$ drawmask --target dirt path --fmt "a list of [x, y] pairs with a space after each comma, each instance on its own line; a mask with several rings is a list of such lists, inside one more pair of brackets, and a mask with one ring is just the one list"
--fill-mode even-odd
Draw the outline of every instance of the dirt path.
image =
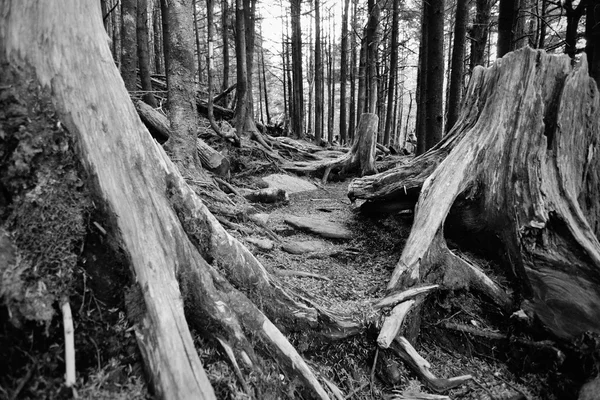
[[[258, 212], [268, 215], [266, 225], [282, 239], [282, 243], [275, 243], [272, 250], [263, 250], [239, 236], [269, 271], [277, 274], [286, 285], [314, 299], [320, 304], [335, 311], [354, 312], [359, 318], [369, 300], [381, 298], [410, 231], [412, 214], [404, 214], [376, 218], [364, 217], [346, 197], [347, 182], [329, 184], [316, 190], [292, 194], [287, 204], [257, 205]], [[429, 392], [406, 366], [376, 349], [375, 331], [333, 343], [322, 344], [306, 343], [302, 334], [294, 334], [290, 339], [321, 375], [336, 383], [346, 395], [353, 393], [352, 399], [373, 399], [392, 394], [394, 390], [421, 392]], [[531, 374], [517, 377], [509, 371], [507, 365], [491, 357], [476, 357], [477, 351], [473, 348], [466, 349], [463, 355], [452, 350], [446, 350], [434, 336], [439, 333], [424, 320], [423, 333], [417, 346], [422, 355], [432, 363], [432, 372], [442, 378], [472, 373], [477, 380], [447, 393], [454, 399], [493, 399], [540, 398], [554, 398], [546, 392], [540, 376]], [[284, 221], [290, 216], [308, 217], [342, 224], [352, 232], [349, 240], [327, 239], [295, 229]], [[316, 247], [315, 251], [302, 254], [291, 254], [283, 249], [283, 244], [309, 244]], [[466, 318], [473, 299], [458, 296], [465, 304], [444, 305], [449, 313], [455, 313], [456, 306]], [[291, 271], [314, 274], [320, 277], [288, 275]], [[380, 368], [384, 364], [393, 368]], [[262, 239], [270, 239], [266, 234]]]

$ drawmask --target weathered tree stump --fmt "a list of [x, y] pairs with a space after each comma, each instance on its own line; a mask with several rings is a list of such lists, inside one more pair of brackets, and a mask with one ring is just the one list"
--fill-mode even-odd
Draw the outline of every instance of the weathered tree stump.
[[355, 180], [349, 186], [349, 197], [374, 201], [403, 201], [420, 190], [412, 231], [388, 286], [392, 292], [426, 281], [448, 287], [476, 286], [498, 302], [504, 296], [481, 271], [449, 250], [444, 237], [445, 223], [450, 212], [460, 215], [475, 211], [476, 223], [458, 220], [473, 237], [485, 232], [500, 256], [500, 262], [516, 279], [524, 311], [535, 314], [551, 333], [560, 338], [569, 339], [586, 331], [600, 332], [600, 245], [598, 238], [600, 227], [599, 130], [600, 118], [598, 89], [589, 75], [584, 55], [578, 67], [572, 69], [569, 57], [552, 55], [526, 48], [505, 56], [488, 69], [476, 68], [471, 79], [459, 120], [447, 137], [431, 150], [407, 164], [381, 174]]

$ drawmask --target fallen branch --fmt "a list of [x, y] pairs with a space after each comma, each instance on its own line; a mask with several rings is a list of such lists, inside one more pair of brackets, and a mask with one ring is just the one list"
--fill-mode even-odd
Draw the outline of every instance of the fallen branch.
[[274, 273], [279, 276], [290, 276], [309, 277], [329, 281], [331, 281], [331, 279], [325, 276], [314, 273], [302, 271], [293, 270], [275, 269], [274, 268]]
[[389, 347], [408, 364], [420, 377], [430, 389], [439, 392], [445, 392], [461, 385], [474, 378], [470, 375], [465, 375], [447, 379], [443, 378], [438, 378], [430, 371], [431, 365], [422, 357], [418, 353], [405, 337], [398, 337]]
[[74, 341], [74, 331], [73, 322], [70, 304], [67, 298], [62, 299], [61, 309], [63, 317], [63, 321], [65, 344], [65, 366], [66, 370], [65, 377], [65, 386], [69, 388], [73, 386], [76, 382], [75, 352]]
[[395, 306], [390, 315], [391, 316], [386, 317], [383, 324], [377, 339], [377, 343], [380, 348], [387, 349], [398, 334], [401, 328], [404, 319], [416, 301], [413, 300], [409, 300]]

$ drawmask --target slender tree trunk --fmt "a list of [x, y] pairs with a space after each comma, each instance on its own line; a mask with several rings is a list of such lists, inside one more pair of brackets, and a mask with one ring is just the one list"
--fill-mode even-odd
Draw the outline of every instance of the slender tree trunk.
[[118, 18], [119, 11], [119, 7], [115, 7], [115, 8], [111, 14], [112, 26], [112, 39], [113, 37], [112, 46], [112, 51], [113, 57], [119, 69], [121, 65], [119, 43], [120, 45], [120, 31], [119, 27], [118, 22], [121, 18]]
[[350, 37], [351, 41], [350, 45], [351, 51], [350, 85], [350, 100], [349, 111], [348, 134], [348, 141], [352, 141], [355, 135], [354, 135], [356, 124], [357, 103], [356, 94], [356, 86], [358, 74], [357, 66], [358, 58], [358, 46], [357, 39], [358, 25], [357, 6], [358, 0], [353, 0], [352, 32]]
[[162, 52], [162, 42], [163, 44], [162, 36], [161, 21], [160, 0], [153, 0], [153, 35], [154, 57], [154, 65], [156, 74], [162, 74], [164, 70], [163, 69], [164, 56]]
[[304, 112], [303, 89], [302, 62], [302, 35], [300, 22], [301, 4], [301, 0], [290, 0], [291, 12], [292, 42], [292, 62], [293, 84], [293, 94], [294, 98], [291, 118], [294, 133], [297, 138], [302, 138], [304, 134]]
[[390, 132], [392, 128], [394, 104], [396, 84], [396, 71], [398, 67], [398, 42], [399, 10], [399, 0], [394, 0], [393, 4], [391, 36], [390, 57], [390, 70], [388, 88], [388, 97], [386, 119], [383, 140], [383, 144], [387, 146], [390, 142]]
[[[260, 55], [261, 55], [262, 73], [263, 86], [264, 94], [265, 112], [267, 120], [267, 125], [271, 125], [271, 120], [269, 108], [268, 91], [266, 74], [266, 70], [264, 52], [264, 46], [261, 46]], [[262, 37], [262, 23], [261, 25], [261, 39]], [[260, 67], [259, 69], [259, 81], [260, 79]], [[285, 93], [284, 96], [285, 99]]]
[[376, 113], [377, 97], [378, 93], [377, 74], [377, 62], [379, 41], [378, 28], [380, 17], [380, 10], [379, 6], [375, 0], [369, 0], [368, 2], [369, 16], [367, 25], [366, 44], [366, 84], [365, 86], [367, 95], [366, 102], [366, 112], [372, 113]]
[[216, 123], [213, 112], [214, 105], [213, 104], [213, 81], [215, 72], [214, 67], [214, 0], [206, 0], [207, 30], [207, 44], [208, 48], [207, 57], [207, 72], [208, 94], [208, 116], [211, 127], [217, 134], [221, 134], [220, 128]]
[[600, 0], [588, 0], [586, 16], [586, 37], [587, 41], [586, 48], [586, 52], [588, 60], [590, 75], [600, 87]]
[[[229, 0], [221, 0], [221, 31], [222, 41], [223, 49], [222, 47], [223, 67], [223, 75], [221, 89], [222, 92], [226, 90], [229, 86], [230, 61], [229, 48]], [[224, 101], [226, 104], [226, 99]]]
[[456, 9], [456, 15], [452, 61], [450, 82], [448, 107], [446, 127], [446, 132], [449, 132], [454, 125], [459, 115], [462, 96], [464, 61], [464, 56], [466, 44], [466, 34], [468, 19], [468, 0], [457, 0]]
[[476, 0], [476, 14], [475, 19], [471, 33], [470, 64], [470, 71], [472, 71], [476, 65], [484, 65], [484, 59], [485, 51], [488, 39], [489, 26], [490, 22], [491, 4], [491, 0]]
[[137, 0], [121, 0], [121, 18], [122, 22], [121, 27], [121, 74], [126, 87], [128, 91], [137, 91], [137, 86], [136, 82], [137, 76], [136, 70], [137, 66], [136, 32], [137, 10]]
[[548, 0], [541, 0], [541, 10], [540, 14], [541, 16], [541, 20], [539, 24], [540, 26], [540, 30], [537, 48], [542, 49], [544, 49], [545, 45], [546, 36], [547, 28], [546, 17], [547, 19], [547, 10]]
[[202, 56], [200, 40], [200, 27], [198, 22], [197, 1], [193, 0], [192, 2], [193, 12], [193, 19], [195, 38], [196, 51], [197, 59], [197, 63], [198, 81], [201, 85], [203, 83], [202, 66]]
[[429, 30], [428, 25], [431, 6], [429, 1], [424, 0], [422, 4], [421, 33], [421, 40], [419, 54], [419, 64], [417, 87], [417, 111], [415, 131], [416, 131], [417, 144], [416, 155], [423, 154], [426, 150], [426, 139], [427, 135], [426, 126], [426, 119], [427, 91], [428, 65], [427, 58], [428, 54], [427, 47], [428, 49]]
[[323, 118], [324, 98], [323, 87], [324, 89], [323, 80], [323, 69], [321, 44], [321, 29], [320, 0], [314, 0], [315, 18], [315, 51], [314, 49], [315, 59], [315, 119], [314, 123], [315, 127], [315, 141], [317, 145], [321, 144], [323, 132]]
[[576, 53], [576, 46], [579, 22], [585, 11], [587, 0], [581, 0], [577, 6], [578, 7], [573, 8], [573, 0], [565, 0], [562, 7], [566, 10], [567, 23], [565, 37], [565, 53], [569, 55], [574, 60]]
[[168, 74], [171, 53], [170, 44], [170, 30], [168, 14], [169, 12], [169, 0], [160, 0], [161, 8], [162, 33], [163, 39], [163, 45], [164, 67], [167, 85], [168, 88], [170, 84], [169, 77], [169, 72]]
[[245, 32], [246, 51], [247, 83], [247, 96], [248, 108], [247, 123], [254, 124], [254, 65], [255, 43], [255, 22], [256, 0], [244, 0]]
[[441, 140], [443, 132], [443, 96], [444, 66], [443, 45], [444, 35], [443, 29], [444, 25], [444, 0], [433, 0], [431, 3], [431, 9], [430, 20], [428, 25], [429, 31], [427, 45], [427, 93], [426, 116], [426, 150], [428, 150]]
[[361, 41], [360, 53], [360, 57], [358, 65], [358, 89], [357, 102], [356, 113], [357, 119], [362, 113], [367, 112], [366, 108], [367, 102], [367, 90], [366, 71], [366, 67], [367, 39], [365, 34]]
[[198, 122], [197, 121], [195, 71], [194, 36], [193, 13], [193, 0], [169, 0], [166, 15], [163, 13], [163, 20], [167, 20], [169, 28], [166, 37], [169, 49], [167, 57], [168, 62], [166, 71], [168, 83], [168, 114], [173, 134], [165, 145], [172, 158], [178, 161], [179, 165], [192, 171], [200, 166], [196, 149], [196, 142]]
[[137, 49], [138, 63], [142, 90], [150, 93], [144, 93], [142, 100], [155, 109], [158, 105], [152, 92], [152, 87], [149, 64], [149, 53], [148, 49], [149, 45], [148, 34], [148, 27], [147, 23], [148, 17], [148, 7], [147, 0], [137, 0]]
[[101, 15], [103, 22], [104, 27], [107, 32], [108, 32], [108, 18], [105, 17], [107, 17], [108, 9], [107, 0], [100, 0], [101, 8]]
[[[328, 103], [327, 134], [328, 142], [331, 143], [333, 142], [333, 135], [335, 94], [334, 69], [334, 57], [332, 47], [332, 21], [333, 17], [330, 11], [329, 18], [328, 48], [328, 99], [329, 105]], [[333, 30], [336, 29], [334, 25]]]
[[342, 16], [341, 39], [340, 84], [340, 102], [339, 125], [339, 129], [340, 143], [342, 144], [346, 143], [347, 137], [347, 98], [346, 94], [348, 75], [348, 22], [349, 0], [344, 0], [343, 12]]
[[500, 0], [499, 5], [498, 30], [497, 51], [497, 58], [500, 58], [512, 50], [513, 34], [513, 27], [517, 10], [518, 1], [512, 0]]

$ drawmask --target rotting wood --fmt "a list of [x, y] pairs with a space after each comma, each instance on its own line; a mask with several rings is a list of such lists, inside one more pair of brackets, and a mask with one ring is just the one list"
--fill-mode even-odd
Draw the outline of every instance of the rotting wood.
[[204, 142], [202, 139], [198, 138], [196, 141], [197, 152], [203, 167], [216, 174], [222, 177], [228, 177], [229, 173], [230, 165], [229, 160], [220, 153]]
[[392, 311], [389, 317], [385, 319], [377, 339], [377, 343], [380, 348], [387, 349], [400, 331], [402, 323], [415, 302], [414, 300], [407, 300], [395, 306]]
[[161, 144], [167, 141], [171, 135], [170, 125], [167, 117], [144, 102], [137, 100], [134, 104], [140, 118], [154, 138], [156, 138]]

